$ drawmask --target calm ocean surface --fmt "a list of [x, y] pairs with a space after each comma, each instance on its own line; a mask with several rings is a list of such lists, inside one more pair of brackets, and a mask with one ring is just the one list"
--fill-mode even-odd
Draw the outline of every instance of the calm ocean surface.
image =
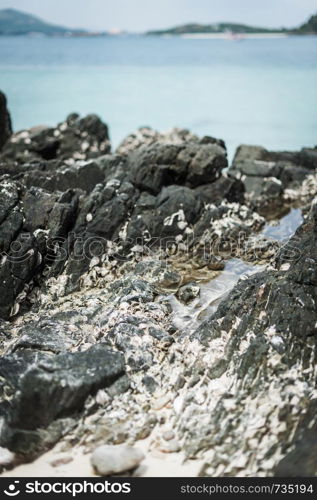
[[74, 110], [83, 114], [94, 112], [100, 115], [109, 125], [114, 147], [130, 132], [144, 124], [162, 130], [176, 126], [188, 128], [199, 134], [207, 134], [222, 138], [226, 141], [231, 157], [235, 148], [241, 143], [257, 144], [274, 149], [296, 149], [317, 144], [317, 36], [270, 39], [250, 39], [238, 41], [207, 39], [157, 38], [148, 37], [55, 39], [22, 37], [12, 38], [0, 37], [0, 88], [7, 94], [15, 130], [40, 124], [54, 125]]

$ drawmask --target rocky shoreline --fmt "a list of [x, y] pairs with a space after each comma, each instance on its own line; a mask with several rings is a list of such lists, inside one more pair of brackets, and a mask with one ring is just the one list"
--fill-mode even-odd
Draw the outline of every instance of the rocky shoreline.
[[[13, 474], [19, 464], [30, 463], [54, 447], [61, 461], [52, 466], [51, 475], [58, 474], [57, 464], [75, 461], [78, 454], [92, 459], [91, 474], [128, 473], [142, 476], [153, 455], [163, 461], [180, 456], [185, 470], [188, 463], [199, 463], [199, 476], [307, 476], [317, 474], [316, 441], [317, 239], [317, 148], [305, 148], [298, 152], [270, 152], [261, 147], [240, 145], [229, 167], [224, 140], [207, 137], [200, 138], [186, 130], [175, 129], [164, 134], [145, 127], [132, 134], [112, 153], [107, 126], [94, 114], [83, 118], [74, 113], [55, 128], [38, 127], [13, 134], [5, 97], [0, 92], [0, 345], [0, 468]], [[104, 466], [112, 452], [116, 469], [109, 470]]]

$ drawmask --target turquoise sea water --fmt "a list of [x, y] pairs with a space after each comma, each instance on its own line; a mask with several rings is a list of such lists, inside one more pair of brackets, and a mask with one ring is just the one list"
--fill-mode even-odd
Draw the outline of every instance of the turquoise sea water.
[[115, 147], [128, 133], [145, 124], [163, 130], [176, 126], [189, 128], [199, 134], [207, 134], [222, 138], [226, 141], [231, 157], [235, 148], [242, 143], [259, 144], [272, 149], [297, 149], [303, 146], [311, 146], [317, 144], [317, 36], [269, 39], [248, 39], [239, 41], [200, 39], [140, 37], [76, 38], [62, 38], [0, 37], [0, 88], [7, 94], [15, 130], [40, 124], [53, 125], [61, 121], [73, 110], [82, 114], [96, 112], [109, 124], [112, 141]]

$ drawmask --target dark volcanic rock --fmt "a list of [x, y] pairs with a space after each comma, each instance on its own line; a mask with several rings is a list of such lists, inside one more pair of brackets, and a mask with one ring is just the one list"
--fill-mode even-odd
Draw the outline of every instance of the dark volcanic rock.
[[[313, 473], [313, 459], [306, 443], [314, 440], [315, 424], [312, 417], [316, 404], [308, 402], [314, 393], [314, 372], [316, 361], [317, 210], [314, 206], [309, 216], [286, 245], [272, 244], [257, 234], [266, 221], [254, 208], [281, 202], [288, 187], [298, 186], [309, 172], [315, 173], [316, 152], [313, 148], [296, 153], [270, 153], [258, 147], [241, 147], [236, 155], [234, 168], [228, 173], [225, 143], [210, 137], [199, 138], [183, 130], [161, 135], [146, 128], [131, 136], [119, 147], [118, 154], [110, 155], [107, 129], [95, 115], [82, 119], [73, 114], [56, 128], [41, 127], [16, 134], [6, 143], [0, 163], [0, 323], [2, 356], [0, 362], [0, 444], [16, 452], [19, 458], [30, 459], [65, 436], [65, 447], [80, 443], [87, 451], [100, 441], [113, 444], [149, 436], [155, 423], [169, 427], [176, 440], [163, 450], [181, 449], [187, 457], [198, 455], [206, 462], [201, 472], [209, 475], [292, 474], [300, 459], [302, 475]], [[246, 258], [250, 262], [270, 262], [267, 270], [244, 279], [229, 293], [240, 272], [251, 273], [250, 266], [238, 260]], [[164, 407], [169, 410], [158, 418], [155, 413]], [[308, 184], [313, 194], [315, 179]]]
[[[78, 217], [73, 231], [74, 239], [69, 241], [72, 250], [67, 267], [67, 273], [72, 275], [72, 282], [76, 283], [78, 279], [89, 267], [89, 263], [93, 257], [100, 257], [108, 253], [108, 242], [119, 237], [120, 230], [129, 216], [139, 195], [139, 191], [135, 189], [131, 183], [118, 181], [110, 184], [102, 185], [97, 185], [89, 197], [86, 198]], [[60, 266], [58, 266], [57, 273], [60, 269]]]
[[177, 164], [177, 157], [182, 148], [180, 145], [155, 143], [153, 145], [142, 147], [131, 153], [128, 159], [130, 174], [130, 180], [143, 191], [148, 191], [154, 194], [158, 194], [164, 185], [173, 184], [173, 180], [181, 182], [184, 178], [187, 172], [182, 166]]
[[153, 241], [154, 246], [161, 245], [163, 249], [173, 242], [178, 235], [184, 235], [187, 229], [197, 221], [203, 209], [203, 204], [198, 195], [191, 188], [174, 185], [170, 185], [162, 190], [156, 198], [148, 196], [141, 196], [137, 204], [127, 227], [127, 236], [128, 240], [135, 244], [139, 241], [140, 245]]
[[181, 160], [187, 165], [188, 170], [186, 183], [190, 186], [194, 187], [215, 181], [220, 175], [221, 170], [227, 167], [226, 151], [222, 147], [215, 143], [207, 143], [196, 147], [192, 147], [190, 151], [183, 151], [184, 155]]
[[11, 119], [10, 116], [7, 106], [6, 96], [0, 91], [0, 151], [10, 137], [12, 133]]
[[7, 161], [14, 160], [20, 163], [24, 163], [33, 159], [51, 160], [57, 158], [65, 160], [74, 159], [83, 160], [97, 157], [110, 152], [110, 144], [107, 126], [95, 115], [91, 115], [81, 118], [77, 114], [73, 114], [55, 128], [51, 128], [43, 126], [22, 131], [12, 135], [2, 151], [2, 158]]
[[[61, 193], [51, 194], [36, 188], [26, 191], [21, 184], [6, 179], [0, 183], [0, 248], [1, 254], [0, 277], [0, 317], [8, 318], [18, 312], [19, 308], [13, 308], [16, 298], [41, 270], [45, 262], [54, 260], [58, 254], [57, 250], [60, 243], [60, 239], [65, 237], [71, 229], [75, 221], [78, 203], [78, 195], [72, 191]], [[51, 247], [46, 243], [51, 240]]]
[[[212, 475], [292, 474], [297, 466], [301, 475], [313, 474], [313, 459], [306, 443], [315, 441], [315, 402], [309, 402], [314, 394], [317, 321], [317, 210], [314, 206], [306, 220], [287, 244], [271, 243], [257, 234], [266, 221], [254, 208], [285, 202], [287, 188], [294, 188], [316, 169], [316, 149], [304, 149], [298, 153], [273, 153], [257, 147], [239, 147], [232, 169], [228, 173], [226, 148], [223, 141], [209, 137], [200, 138], [183, 129], [163, 134], [145, 128], [128, 137], [112, 156], [106, 127], [94, 114], [82, 119], [72, 114], [56, 128], [40, 127], [15, 134], [7, 140], [0, 158], [0, 349], [0, 444], [29, 459], [53, 444], [66, 434], [65, 447], [80, 443], [87, 451], [99, 441], [114, 444], [149, 436], [154, 424], [165, 425], [176, 438], [172, 447], [163, 450], [179, 449], [178, 439], [186, 456], [200, 455], [207, 462], [201, 472]], [[252, 272], [239, 258], [252, 262], [270, 262], [267, 270], [244, 279], [229, 293], [240, 272]], [[313, 177], [307, 189], [312, 195], [315, 186]], [[155, 412], [168, 407], [162, 418]]]
[[[112, 351], [104, 345], [98, 343], [87, 351], [60, 355], [32, 367], [25, 373], [20, 381], [19, 392], [10, 422], [12, 426], [21, 427], [27, 429], [33, 429], [40, 426], [46, 426], [55, 418], [66, 416], [81, 409], [88, 395], [93, 393], [97, 390], [111, 385], [118, 378], [124, 374], [124, 361], [122, 355]], [[36, 403], [36, 411], [33, 410]]]
[[157, 199], [157, 212], [158, 218], [154, 222], [154, 235], [159, 235], [159, 234], [168, 236], [174, 234], [179, 234], [182, 230], [181, 221], [188, 225], [194, 224], [197, 220], [202, 210], [202, 203], [201, 201], [194, 191], [186, 187], [176, 186], [170, 186], [162, 190], [162, 191]]
[[241, 145], [237, 150], [233, 162], [233, 166], [241, 165], [243, 170], [247, 169], [246, 173], [254, 172], [253, 175], [258, 175], [267, 176], [271, 173], [274, 173], [274, 169], [278, 170], [280, 168], [282, 169], [285, 164], [289, 164], [301, 166], [312, 171], [317, 168], [317, 153], [316, 148], [304, 148], [298, 152], [275, 152], [269, 151], [259, 146], [253, 146]]
[[[88, 270], [89, 263], [93, 257], [100, 257], [108, 252], [108, 243], [111, 239], [123, 247], [123, 258], [132, 247], [152, 243], [156, 247], [161, 245], [165, 248], [177, 238], [185, 238], [188, 232], [190, 233], [202, 214], [204, 209], [203, 201], [208, 199], [208, 195], [200, 196], [200, 192], [186, 186], [172, 185], [162, 188], [156, 181], [155, 177], [149, 176], [148, 180], [160, 191], [157, 197], [147, 191], [140, 192], [132, 181], [128, 182], [120, 180], [125, 178], [126, 162], [119, 157], [115, 160], [105, 157], [103, 166], [106, 177], [112, 174], [111, 160], [115, 162], [119, 168], [118, 176], [111, 179], [105, 184], [97, 185], [93, 192], [85, 199], [73, 230], [76, 239], [68, 246], [73, 248], [71, 255], [82, 255], [81, 259], [71, 259], [67, 265], [67, 273], [72, 275], [72, 282], [76, 283], [79, 277]], [[221, 186], [226, 187], [228, 197], [240, 197], [241, 189], [241, 182], [230, 179], [223, 182], [219, 178], [219, 184], [213, 192], [212, 184], [208, 184], [211, 198], [220, 201], [220, 194]], [[168, 155], [178, 153], [174, 146], [161, 152]], [[200, 232], [206, 229], [206, 225], [202, 222]], [[209, 220], [212, 220], [213, 214], [211, 210]], [[234, 196], [234, 186], [238, 188]], [[216, 219], [222, 216], [217, 213]], [[57, 273], [62, 269], [58, 266]]]
[[[64, 244], [58, 240], [57, 245], [49, 245], [48, 257], [44, 256], [44, 264], [54, 262], [48, 276], [56, 276], [65, 270], [71, 277], [70, 291], [88, 269], [92, 258], [104, 256], [109, 251], [109, 241], [115, 241], [124, 259], [131, 248], [138, 245], [138, 238], [147, 243], [153, 239], [182, 238], [188, 234], [203, 212], [204, 203], [220, 203], [224, 200], [243, 200], [243, 183], [233, 178], [221, 177], [221, 170], [227, 166], [226, 150], [223, 141], [208, 137], [200, 139], [184, 131], [174, 131], [171, 136], [155, 136], [154, 142], [133, 149], [128, 155], [107, 155], [109, 148], [102, 142], [107, 136], [107, 130], [97, 117], [91, 116], [81, 120], [77, 115], [72, 115], [55, 129], [41, 127], [16, 134], [6, 146], [0, 171], [11, 174], [28, 189], [23, 195], [24, 219], [23, 230], [28, 232], [49, 231], [48, 239], [45, 235], [43, 240], [65, 238]], [[85, 154], [78, 155], [79, 145], [77, 141], [85, 141]], [[61, 201], [57, 192], [67, 190]], [[75, 192], [76, 188], [82, 192], [81, 202]], [[94, 157], [92, 161], [75, 160]], [[19, 167], [10, 158], [20, 163]]]
[[0, 317], [6, 319], [18, 312], [19, 308], [13, 308], [15, 301], [18, 296], [24, 289], [25, 285], [29, 283], [39, 270], [41, 265], [42, 259], [38, 244], [36, 238], [29, 233], [20, 233], [11, 244], [11, 250], [5, 253], [2, 259], [2, 263], [0, 269], [0, 294], [1, 298], [0, 311]]
[[5, 384], [15, 391], [15, 395], [11, 401], [3, 403], [1, 408], [4, 413], [7, 427], [1, 436], [1, 441], [6, 443], [9, 448], [19, 451], [19, 439], [15, 441], [15, 436], [24, 431], [32, 431], [42, 427], [47, 427], [53, 420], [66, 417], [81, 410], [88, 396], [95, 393], [98, 389], [108, 387], [125, 373], [123, 356], [111, 350], [105, 344], [97, 344], [86, 351], [73, 353], [61, 354], [54, 357], [41, 355], [38, 360], [30, 358], [28, 351], [15, 354], [2, 358], [1, 373]]
[[91, 114], [81, 119], [76, 113], [67, 117], [66, 122], [58, 127], [61, 135], [57, 156], [63, 158], [76, 157], [76, 154], [81, 154], [83, 159], [98, 157], [102, 154], [109, 153], [111, 148], [109, 139], [108, 128], [100, 119], [98, 116]]
[[32, 277], [40, 263], [39, 253], [35, 237], [29, 233], [23, 232], [23, 213], [21, 199], [21, 186], [8, 180], [4, 180], [0, 185], [0, 248], [1, 254], [0, 277], [0, 294], [1, 298], [0, 309], [0, 317], [9, 317], [16, 297], [23, 289], [25, 282], [28, 282]]
[[[32, 322], [21, 329], [19, 339], [14, 342], [9, 351], [12, 353], [18, 352], [19, 353], [24, 350], [35, 350], [43, 352], [48, 352], [56, 354], [62, 353], [76, 346], [79, 339], [80, 335], [73, 323], [71, 324], [60, 321], [55, 318], [49, 319]], [[76, 320], [76, 316], [75, 317], [70, 319]]]
[[37, 187], [44, 189], [51, 192], [62, 191], [69, 189], [78, 189], [86, 193], [90, 193], [94, 189], [96, 185], [109, 179], [119, 177], [123, 178], [123, 175], [120, 176], [120, 165], [116, 158], [110, 155], [106, 155], [94, 160], [84, 160], [72, 161], [70, 166], [68, 161], [56, 160], [56, 159], [47, 161], [39, 160], [32, 160], [27, 163], [19, 165], [15, 163], [4, 162], [0, 163], [0, 175], [10, 175], [10, 177], [20, 181], [28, 188]]
[[215, 142], [200, 143], [195, 141], [191, 142], [176, 144], [166, 144], [159, 142], [153, 143], [152, 145], [140, 147], [130, 154], [128, 161], [130, 169], [130, 179], [139, 189], [147, 191], [153, 194], [157, 194], [163, 187], [173, 184], [182, 184], [189, 187], [194, 187], [210, 183], [216, 180], [220, 175], [221, 170], [227, 167], [226, 149]]
[[62, 193], [51, 194], [41, 189], [35, 188], [31, 188], [26, 192], [22, 198], [23, 205], [23, 209], [25, 216], [23, 226], [24, 230], [34, 232], [40, 229], [48, 231], [48, 235], [49, 239], [66, 237], [68, 233], [72, 228], [76, 219], [78, 203], [78, 193], [72, 190]]
[[199, 196], [206, 204], [211, 203], [216, 204], [220, 203], [224, 200], [227, 200], [229, 202], [235, 202], [243, 204], [245, 200], [244, 196], [245, 190], [244, 183], [240, 180], [233, 177], [222, 175], [221, 177], [212, 183], [203, 185], [194, 189]]

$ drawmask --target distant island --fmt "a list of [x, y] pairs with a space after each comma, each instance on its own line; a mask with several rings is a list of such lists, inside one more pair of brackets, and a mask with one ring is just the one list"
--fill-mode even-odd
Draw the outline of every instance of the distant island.
[[260, 27], [255, 27], [242, 24], [228, 23], [222, 23], [205, 25], [201, 24], [193, 23], [179, 26], [164, 30], [151, 31], [147, 32], [147, 35], [173, 35], [196, 34], [219, 34], [229, 32], [240, 34], [265, 33], [278, 33], [286, 31], [285, 29], [271, 29]]
[[146, 34], [150, 36], [178, 36], [194, 34], [206, 35], [211, 34], [218, 35], [216, 34], [230, 33], [239, 35], [246, 34], [244, 35], [253, 34], [276, 34], [280, 33], [289, 34], [317, 34], [317, 15], [314, 15], [304, 24], [297, 28], [291, 29], [284, 28], [276, 29], [272, 29], [261, 27], [256, 27], [242, 24], [230, 23], [221, 23], [205, 25], [195, 23], [182, 25], [164, 30], [149, 31]]
[[103, 35], [107, 33], [94, 33], [81, 29], [73, 29], [48, 23], [44, 21], [36, 16], [14, 9], [0, 9], [0, 36], [38, 35], [53, 36], [90, 36]]
[[312, 16], [311, 16], [309, 20], [304, 24], [300, 26], [296, 31], [295, 29], [295, 33], [302, 34], [317, 34], [317, 14]]
[[[51, 24], [34, 15], [11, 8], [0, 9], [0, 36], [12, 36], [35, 35], [73, 37], [80, 37], [102, 36], [127, 34], [119, 31], [111, 31], [93, 32], [83, 29], [77, 29]], [[269, 35], [280, 34], [290, 35], [295, 34], [303, 35], [312, 34], [317, 34], [317, 15], [313, 15], [309, 20], [298, 28], [290, 29], [285, 28], [273, 29], [262, 27], [256, 27], [243, 24], [232, 23], [202, 24], [193, 23], [177, 26], [169, 29], [150, 31], [143, 33], [148, 36], [168, 36], [205, 35], [215, 35], [230, 34], [238, 36], [257, 34]]]

